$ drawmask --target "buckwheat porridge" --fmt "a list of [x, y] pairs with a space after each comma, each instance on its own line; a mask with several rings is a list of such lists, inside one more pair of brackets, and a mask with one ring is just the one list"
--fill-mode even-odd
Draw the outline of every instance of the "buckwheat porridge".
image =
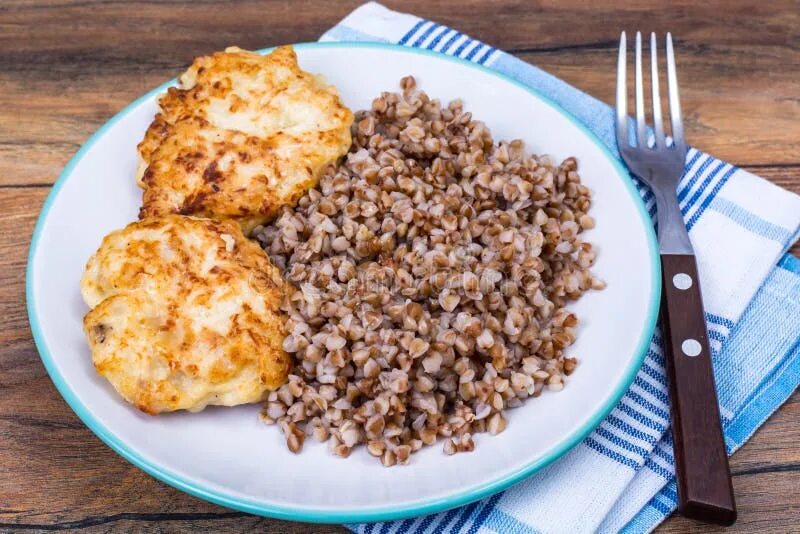
[[408, 462], [412, 453], [442, 437], [445, 454], [473, 450], [475, 433], [500, 434], [506, 427], [505, 411], [547, 390], [560, 391], [578, 362], [566, 352], [576, 338], [577, 317], [564, 307], [588, 290], [605, 287], [589, 270], [596, 256], [590, 244], [582, 240], [582, 231], [593, 227], [590, 191], [581, 183], [574, 157], [556, 165], [547, 158], [528, 154], [521, 140], [494, 142], [488, 127], [467, 113], [458, 99], [445, 107], [418, 89], [412, 76], [401, 79], [402, 93], [382, 93], [369, 110], [356, 113], [352, 146], [342, 165], [327, 170], [317, 187], [308, 191], [295, 208], [285, 208], [273, 224], [256, 228], [255, 234], [274, 263], [294, 287], [283, 306], [289, 317], [284, 347], [296, 360], [287, 384], [270, 393], [261, 418], [282, 428], [290, 450], [299, 453], [307, 436], [327, 442], [333, 454], [345, 457], [360, 443], [386, 466]]

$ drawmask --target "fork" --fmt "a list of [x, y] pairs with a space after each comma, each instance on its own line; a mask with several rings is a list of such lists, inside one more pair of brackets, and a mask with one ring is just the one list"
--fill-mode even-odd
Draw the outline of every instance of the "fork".
[[619, 150], [630, 171], [644, 182], [652, 191], [656, 200], [663, 293], [661, 310], [666, 364], [669, 383], [672, 424], [680, 513], [690, 518], [731, 525], [737, 517], [728, 463], [721, 426], [695, 255], [684, 223], [677, 196], [677, 185], [683, 171], [687, 148], [684, 138], [672, 37], [668, 32], [666, 36], [667, 79], [672, 143], [668, 144], [661, 113], [656, 36], [653, 32], [650, 39], [653, 130], [653, 145], [649, 142], [647, 125], [645, 121], [641, 32], [635, 34], [635, 145], [631, 145], [627, 112], [627, 68], [626, 35], [623, 31], [620, 39], [617, 78], [616, 134]]

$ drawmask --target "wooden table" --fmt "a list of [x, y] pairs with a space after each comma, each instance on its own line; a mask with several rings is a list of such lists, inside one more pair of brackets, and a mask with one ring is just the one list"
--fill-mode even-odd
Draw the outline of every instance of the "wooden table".
[[[0, 7], [0, 290], [0, 529], [52, 529], [190, 531], [196, 529], [237, 532], [252, 528], [267, 532], [307, 532], [312, 527], [250, 516], [206, 503], [156, 481], [117, 456], [84, 427], [54, 389], [32, 343], [25, 309], [24, 270], [31, 231], [44, 198], [65, 163], [95, 129], [137, 96], [179, 73], [193, 57], [235, 44], [247, 48], [313, 40], [357, 5], [358, 1], [248, 1], [225, 6], [211, 2], [168, 1], [4, 0]], [[797, 192], [800, 186], [800, 4], [793, 2], [626, 2], [555, 1], [515, 2], [413, 0], [387, 4], [458, 28], [541, 67], [605, 101], [612, 102], [617, 41], [619, 30], [672, 31], [678, 39], [678, 59], [688, 138], [693, 145]], [[800, 531], [800, 395], [796, 394], [733, 458], [732, 465], [741, 518], [733, 530]], [[700, 529], [699, 524], [673, 517], [660, 528], [664, 533]], [[315, 532], [343, 532], [341, 526], [315, 527]]]

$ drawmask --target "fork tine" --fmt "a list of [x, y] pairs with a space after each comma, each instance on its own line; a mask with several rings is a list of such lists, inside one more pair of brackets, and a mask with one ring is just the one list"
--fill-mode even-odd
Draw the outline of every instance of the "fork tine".
[[620, 148], [629, 145], [628, 135], [627, 114], [627, 95], [626, 72], [626, 59], [627, 55], [626, 48], [626, 32], [622, 31], [620, 38], [617, 74], [616, 111], [616, 119], [617, 141]]
[[643, 148], [647, 148], [647, 140], [645, 127], [644, 108], [644, 99], [642, 67], [642, 59], [641, 32], [637, 31], [635, 42], [635, 98], [636, 120], [637, 142], [638, 147]]
[[651, 65], [652, 110], [653, 110], [655, 141], [655, 147], [665, 147], [665, 142], [659, 87], [659, 77], [657, 61], [657, 40], [654, 31], [650, 37]]
[[667, 33], [666, 42], [667, 68], [667, 75], [671, 124], [673, 143], [676, 148], [680, 148], [684, 146], [684, 136], [679, 96], [675, 60], [671, 33]]

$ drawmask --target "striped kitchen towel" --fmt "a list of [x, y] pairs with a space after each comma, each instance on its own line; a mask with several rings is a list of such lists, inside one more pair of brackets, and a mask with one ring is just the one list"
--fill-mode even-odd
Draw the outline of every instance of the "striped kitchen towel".
[[[680, 205], [697, 254], [724, 429], [729, 453], [733, 453], [793, 393], [800, 380], [800, 262], [785, 253], [800, 231], [800, 198], [749, 173], [692, 148], [688, 154], [684, 174], [679, 185]], [[377, 524], [349, 525], [354, 531], [366, 533], [447, 532], [649, 532], [677, 507], [662, 342], [658, 332], [653, 338], [644, 363], [628, 392], [603, 423], [564, 458], [503, 493], [458, 509], [424, 517]], [[413, 16], [390, 11], [377, 3], [364, 4], [321, 37], [322, 41], [378, 41], [434, 50], [487, 66], [530, 86], [567, 109], [596, 134], [616, 154], [612, 108], [533, 66], [451, 28]], [[655, 209], [652, 193], [643, 187], [639, 192], [652, 215]]]

